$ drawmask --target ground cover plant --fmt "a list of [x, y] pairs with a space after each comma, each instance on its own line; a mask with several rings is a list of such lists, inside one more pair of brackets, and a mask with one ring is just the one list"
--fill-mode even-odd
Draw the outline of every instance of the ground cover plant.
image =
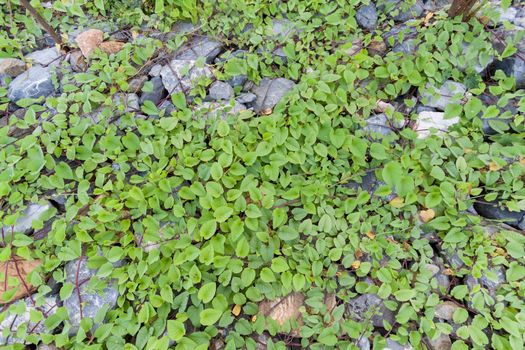
[[525, 341], [525, 138], [525, 47], [524, 43], [525, 9], [522, 3], [483, 2], [471, 16], [449, 16], [449, 1], [365, 1], [233, 0], [228, 2], [185, 0], [127, 1], [31, 1], [31, 5], [62, 38], [59, 45], [17, 0], [0, 1], [0, 345], [13, 349], [520, 349]]

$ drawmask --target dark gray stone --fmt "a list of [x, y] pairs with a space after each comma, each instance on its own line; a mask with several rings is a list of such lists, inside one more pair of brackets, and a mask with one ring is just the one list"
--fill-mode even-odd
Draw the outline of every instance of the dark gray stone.
[[254, 109], [257, 113], [268, 109], [272, 109], [296, 84], [292, 81], [287, 79], [281, 78], [272, 79], [264, 78], [261, 82], [259, 86], [254, 87], [252, 91], [257, 97], [257, 99], [254, 105]]
[[[31, 313], [38, 312], [49, 316], [55, 314], [57, 310], [57, 301], [56, 297], [46, 297], [41, 300], [34, 298], [35, 304], [29, 297], [19, 301], [17, 301], [1, 314], [6, 315], [1, 323], [0, 321], [0, 345], [9, 345], [19, 343], [25, 343], [24, 339], [15, 338], [16, 331], [24, 325], [27, 329], [38, 335], [38, 334], [47, 332], [49, 330], [45, 326], [44, 322], [31, 322]], [[20, 313], [14, 310], [23, 307], [24, 311]]]
[[243, 86], [247, 80], [247, 75], [237, 75], [232, 77], [227, 81], [232, 87]]
[[167, 95], [167, 91], [165, 89], [161, 78], [157, 76], [151, 79], [150, 81], [152, 84], [152, 91], [146, 92], [142, 92], [139, 102], [142, 105], [146, 101], [150, 101], [156, 105], [160, 103]]
[[243, 93], [238, 96], [237, 95], [236, 101], [243, 104], [247, 105], [252, 103], [256, 101], [257, 97], [255, 94], [251, 93]]
[[380, 136], [386, 136], [391, 134], [397, 129], [402, 128], [404, 124], [400, 121], [394, 121], [385, 114], [382, 113], [380, 114], [373, 115], [366, 119], [366, 123], [363, 129], [368, 133], [370, 133], [373, 137]]
[[363, 28], [371, 31], [376, 28], [377, 24], [378, 17], [376, 8], [373, 2], [368, 5], [361, 7], [356, 13], [356, 20], [359, 25]]
[[206, 63], [212, 63], [214, 60], [220, 53], [222, 49], [222, 43], [207, 37], [199, 36], [195, 37], [189, 42], [185, 44], [176, 51], [173, 58], [179, 60], [198, 60], [201, 56], [205, 58]]
[[451, 80], [447, 80], [442, 86], [438, 88], [430, 84], [427, 84], [421, 95], [422, 102], [426, 105], [425, 106], [433, 107], [439, 110], [444, 111], [447, 105], [453, 103], [460, 103], [461, 98], [465, 96], [466, 88], [463, 84], [455, 82]]
[[[355, 181], [350, 181], [344, 186], [352, 188], [356, 190], [362, 190], [368, 192], [372, 197], [376, 190], [380, 187], [387, 184], [376, 178], [375, 171], [371, 170], [365, 173], [361, 178], [361, 182], [359, 183]], [[385, 198], [388, 202], [389, 201], [396, 197], [396, 193], [392, 193]]]
[[[64, 304], [69, 316], [69, 320], [71, 324], [70, 335], [75, 334], [79, 328], [81, 319], [81, 313], [83, 318], [88, 318], [93, 319], [101, 309], [106, 308], [107, 312], [116, 306], [119, 294], [114, 281], [108, 281], [106, 287], [101, 290], [97, 290], [91, 286], [91, 280], [96, 276], [96, 270], [89, 269], [85, 258], [81, 260], [74, 260], [67, 263], [65, 267], [66, 281], [75, 285], [79, 285], [78, 291], [75, 287], [70, 297], [65, 300]], [[93, 325], [93, 330], [97, 328], [97, 325]], [[78, 296], [80, 293], [80, 299]], [[82, 305], [80, 304], [81, 299]]]
[[128, 82], [128, 92], [136, 93], [140, 92], [144, 84], [148, 79], [147, 76], [143, 75], [142, 75], [132, 79]]
[[230, 100], [234, 95], [234, 91], [232, 87], [228, 84], [224, 82], [220, 81], [216, 81], [210, 86], [209, 91], [209, 98], [216, 101], [219, 100]]
[[522, 53], [522, 57], [514, 56], [506, 58], [501, 61], [496, 60], [492, 66], [492, 70], [502, 70], [506, 75], [515, 79], [516, 83], [516, 87], [519, 89], [525, 88], [525, 63]]
[[[403, 24], [395, 27], [390, 30], [382, 35], [382, 37], [387, 46], [391, 48], [403, 43], [405, 41], [410, 39], [414, 39], [417, 35], [417, 29], [411, 26], [410, 27]], [[403, 41], [400, 41], [400, 37], [401, 33], [403, 37]]]
[[383, 327], [383, 320], [393, 325], [395, 321], [395, 316], [393, 312], [386, 308], [382, 299], [373, 294], [363, 294], [349, 301], [346, 305], [346, 312], [348, 316], [358, 322], [362, 322], [371, 320], [375, 327]]
[[10, 83], [7, 96], [13, 103], [24, 98], [36, 98], [44, 96], [45, 97], [52, 95], [55, 91], [52, 81], [51, 67], [34, 66], [18, 76]]
[[496, 291], [498, 287], [502, 284], [506, 282], [506, 278], [505, 271], [502, 267], [490, 267], [492, 268], [482, 270], [482, 274], [480, 278], [481, 285], [488, 289], [490, 291]]
[[212, 71], [207, 66], [201, 67], [197, 66], [196, 61], [190, 60], [179, 60], [175, 59], [161, 69], [160, 75], [161, 75], [163, 84], [170, 95], [175, 93], [182, 92], [186, 93], [190, 92], [198, 80], [206, 77], [210, 79], [213, 75]]
[[[422, 15], [424, 11], [423, 4], [421, 0], [416, 0], [415, 4], [410, 7], [409, 9], [405, 9], [406, 3], [400, 0], [386, 0], [385, 10], [387, 14], [397, 22], [404, 22], [408, 21], [412, 19], [418, 18]], [[398, 14], [392, 17], [392, 12], [397, 11], [395, 10], [399, 10]]]
[[488, 219], [498, 220], [502, 221], [510, 226], [520, 230], [525, 230], [525, 211], [513, 212], [504, 207], [500, 207], [498, 202], [492, 202], [488, 203], [484, 202], [475, 202], [474, 205], [475, 210], [482, 216]]

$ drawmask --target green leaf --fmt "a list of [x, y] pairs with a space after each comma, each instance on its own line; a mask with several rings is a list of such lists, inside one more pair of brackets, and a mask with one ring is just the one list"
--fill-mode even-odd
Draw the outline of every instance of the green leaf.
[[222, 311], [210, 308], [208, 309], [204, 309], [204, 310], [200, 312], [200, 323], [205, 326], [209, 326], [214, 324], [219, 320], [222, 315]]
[[167, 323], [167, 329], [168, 337], [171, 339], [175, 341], [179, 341], [186, 333], [184, 323], [178, 320], [168, 320]]
[[211, 301], [215, 295], [216, 289], [216, 285], [214, 282], [210, 282], [206, 284], [205, 284], [200, 288], [197, 296], [203, 303], [207, 303]]
[[214, 213], [214, 215], [215, 219], [219, 222], [223, 222], [227, 220], [233, 213], [233, 209], [227, 206], [223, 206], [218, 208], [217, 208]]
[[416, 290], [412, 289], [403, 289], [399, 290], [394, 293], [394, 297], [399, 301], [405, 302], [415, 297], [417, 294]]

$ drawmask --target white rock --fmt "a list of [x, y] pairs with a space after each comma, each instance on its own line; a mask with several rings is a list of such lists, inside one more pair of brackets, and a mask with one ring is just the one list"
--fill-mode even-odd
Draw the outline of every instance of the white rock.
[[459, 123], [459, 117], [455, 117], [448, 119], [444, 118], [445, 113], [441, 112], [422, 111], [418, 115], [416, 123], [414, 129], [418, 135], [418, 138], [425, 138], [431, 135], [433, 129], [437, 129], [437, 134], [441, 134], [447, 131], [449, 127]]

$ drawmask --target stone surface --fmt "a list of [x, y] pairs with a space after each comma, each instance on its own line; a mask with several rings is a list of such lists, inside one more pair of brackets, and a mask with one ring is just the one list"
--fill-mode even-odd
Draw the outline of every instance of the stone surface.
[[78, 72], [80, 72], [84, 71], [87, 67], [84, 57], [80, 51], [73, 51], [69, 56], [69, 62], [73, 71]]
[[234, 95], [234, 91], [232, 87], [228, 84], [224, 82], [220, 81], [216, 81], [210, 86], [208, 95], [211, 100], [227, 100], [231, 99]]
[[11, 77], [15, 77], [19, 75], [25, 71], [26, 69], [26, 64], [22, 60], [14, 58], [0, 58], [0, 75], [6, 75]]
[[414, 128], [419, 138], [425, 138], [431, 135], [433, 128], [437, 130], [436, 134], [442, 134], [448, 130], [448, 128], [458, 123], [459, 123], [459, 117], [449, 118], [451, 119], [445, 119], [445, 113], [441, 112], [431, 112], [423, 111], [418, 114], [416, 122]]
[[271, 36], [274, 37], [278, 37], [283, 38], [288, 37], [295, 34], [297, 30], [294, 23], [287, 19], [272, 19], [271, 26]]
[[370, 350], [371, 346], [369, 339], [364, 336], [363, 336], [358, 340], [357, 345], [359, 349], [360, 350]]
[[128, 91], [133, 93], [137, 93], [140, 92], [140, 91], [144, 85], [144, 83], [148, 80], [147, 76], [143, 75], [142, 75], [132, 79], [128, 82]]
[[109, 55], [110, 54], [114, 54], [118, 52], [122, 49], [125, 44], [125, 43], [117, 41], [105, 41], [107, 42], [102, 42], [99, 46], [101, 50]]
[[505, 271], [502, 267], [490, 267], [492, 268], [482, 270], [482, 274], [480, 278], [480, 281], [483, 286], [491, 291], [495, 291], [500, 285], [506, 282], [506, 278]]
[[437, 338], [428, 340], [433, 350], [450, 350], [452, 346], [452, 342], [449, 336], [445, 334], [440, 334]]
[[243, 93], [236, 97], [236, 101], [243, 104], [247, 105], [252, 103], [256, 101], [257, 97], [255, 94], [251, 93]]
[[[109, 281], [103, 290], [98, 290], [92, 286], [91, 282], [96, 274], [96, 270], [89, 269], [85, 258], [79, 261], [78, 259], [68, 262], [65, 267], [66, 281], [75, 285], [79, 285], [78, 291], [76, 286], [71, 295], [64, 302], [64, 306], [68, 313], [71, 325], [70, 334], [75, 334], [80, 325], [81, 317], [93, 319], [100, 310], [104, 308], [108, 311], [115, 307], [119, 294], [117, 289], [113, 281]], [[94, 329], [98, 326], [94, 324]], [[82, 305], [79, 303], [81, 298]]]
[[247, 80], [247, 75], [241, 74], [243, 75], [237, 75], [232, 77], [227, 81], [232, 87], [243, 86]]
[[361, 6], [356, 13], [356, 20], [360, 27], [364, 29], [371, 30], [375, 29], [377, 25], [378, 16], [376, 8], [374, 3], [370, 3], [370, 4], [366, 6]]
[[453, 302], [450, 301], [446, 301], [436, 305], [435, 310], [435, 317], [442, 320], [451, 321], [453, 317], [454, 312], [461, 307], [459, 306]]
[[49, 345], [44, 344], [40, 344], [37, 346], [37, 350], [58, 350], [58, 348], [53, 344], [47, 344]]
[[103, 31], [96, 29], [90, 29], [83, 32], [76, 36], [75, 41], [79, 47], [83, 55], [87, 58], [90, 54], [92, 52], [103, 42]]
[[373, 115], [366, 119], [366, 123], [363, 129], [367, 132], [372, 134], [374, 136], [380, 136], [378, 135], [386, 136], [394, 132], [394, 130], [399, 129], [403, 127], [404, 123], [403, 121], [395, 121], [390, 118], [384, 113]]
[[156, 77], [159, 76], [162, 69], [162, 65], [158, 64], [155, 64], [150, 70], [148, 74], [152, 77]]
[[23, 98], [36, 98], [44, 96], [45, 97], [52, 95], [55, 91], [52, 81], [51, 67], [34, 66], [18, 76], [10, 83], [7, 96], [13, 103]]
[[18, 343], [24, 343], [24, 340], [16, 337], [16, 333], [19, 328], [23, 326], [31, 330], [36, 334], [42, 333], [48, 331], [43, 322], [31, 322], [30, 317], [31, 313], [36, 312], [49, 315], [56, 313], [57, 307], [57, 299], [54, 297], [45, 297], [42, 301], [33, 299], [35, 303], [29, 298], [17, 302], [10, 306], [5, 313], [5, 317], [1, 323], [0, 321], [0, 345], [6, 345]]
[[426, 87], [421, 94], [422, 101], [426, 106], [436, 108], [442, 111], [444, 111], [447, 105], [451, 103], [459, 103], [461, 99], [465, 96], [466, 90], [465, 85], [449, 80], [447, 80], [441, 87], [437, 88], [429, 84], [426, 85]]
[[175, 52], [174, 59], [179, 60], [196, 60], [201, 57], [205, 58], [206, 63], [212, 63], [214, 60], [220, 53], [222, 49], [222, 43], [219, 42], [208, 37], [197, 36], [187, 43], [182, 46]]
[[257, 99], [254, 105], [254, 110], [259, 113], [268, 109], [272, 109], [296, 84], [292, 81], [287, 79], [281, 78], [272, 79], [264, 78], [259, 85], [253, 88], [252, 91], [257, 97]]
[[516, 87], [519, 89], [525, 88], [525, 61], [522, 54], [521, 56], [514, 56], [506, 58], [501, 61], [495, 61], [492, 67], [493, 70], [502, 70], [506, 75], [510, 77], [514, 77], [516, 83]]
[[489, 203], [485, 202], [478, 202], [480, 201], [474, 203], [474, 207], [478, 214], [488, 219], [500, 220], [510, 226], [520, 230], [525, 230], [525, 211], [517, 212], [513, 212], [499, 205], [498, 202], [493, 202]]
[[[421, 0], [417, 0], [411, 7], [407, 9], [405, 8], [406, 4], [400, 0], [387, 0], [386, 2], [385, 9], [388, 15], [398, 22], [403, 22], [420, 17], [424, 11], [423, 4]], [[399, 10], [395, 16], [392, 16], [392, 14], [395, 10]]]
[[[359, 183], [355, 181], [350, 181], [344, 186], [350, 187], [356, 190], [360, 189], [367, 192], [372, 196], [374, 195], [376, 190], [382, 186], [386, 184], [379, 180], [376, 176], [374, 170], [368, 170], [365, 174], [361, 176], [361, 182]], [[392, 193], [385, 198], [388, 202], [389, 201], [396, 197], [396, 193]]]
[[403, 345], [396, 341], [390, 338], [387, 338], [386, 341], [386, 347], [382, 350], [411, 350], [414, 348], [409, 344]]
[[50, 65], [58, 66], [60, 63], [60, 54], [55, 47], [50, 47], [52, 48], [48, 48], [41, 50], [35, 51], [25, 57], [29, 61], [33, 64], [37, 64], [45, 66]]
[[223, 101], [218, 102], [204, 102], [200, 105], [195, 108], [195, 113], [197, 117], [212, 118], [218, 117], [224, 119], [229, 116], [234, 116], [243, 111], [246, 110], [246, 107], [236, 101], [231, 102]]
[[[117, 115], [121, 114], [124, 112], [131, 112], [139, 110], [140, 108], [138, 95], [134, 93], [118, 93], [113, 96], [112, 100], [116, 107], [114, 111]], [[120, 107], [123, 107], [123, 112], [121, 111]]]
[[346, 305], [346, 314], [357, 322], [363, 322], [370, 319], [375, 327], [383, 327], [383, 321], [387, 322], [391, 325], [393, 325], [395, 321], [395, 316], [393, 312], [386, 308], [382, 299], [373, 294], [363, 294], [349, 301]]
[[161, 77], [155, 77], [150, 80], [152, 84], [152, 91], [142, 92], [139, 102], [142, 105], [145, 101], [149, 100], [156, 105], [163, 99], [167, 96], [167, 92], [164, 87]]
[[23, 211], [19, 217], [16, 221], [15, 225], [11, 226], [3, 226], [4, 236], [9, 236], [13, 233], [29, 234], [33, 229], [33, 223], [44, 218], [46, 213], [53, 207], [50, 202], [46, 202], [42, 204], [34, 203], [30, 204]]
[[196, 61], [190, 60], [179, 60], [175, 59], [161, 69], [160, 75], [161, 75], [164, 86], [170, 95], [176, 93], [181, 92], [188, 93], [194, 86], [198, 80], [206, 77], [210, 78], [214, 75], [207, 66], [201, 67], [196, 66]]

